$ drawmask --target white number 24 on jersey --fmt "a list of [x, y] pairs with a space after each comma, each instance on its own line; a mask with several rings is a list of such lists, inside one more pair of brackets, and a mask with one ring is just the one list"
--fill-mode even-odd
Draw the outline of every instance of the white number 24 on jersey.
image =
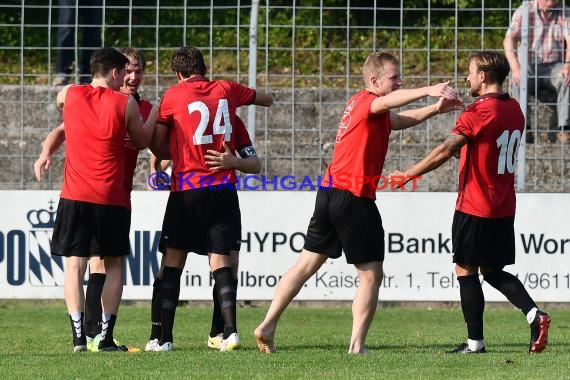
[[[213, 135], [207, 134], [205, 134], [210, 118], [210, 113], [206, 104], [200, 101], [195, 101], [188, 105], [188, 110], [189, 114], [196, 112], [200, 112], [200, 120], [197, 128], [193, 136], [193, 141], [194, 145], [209, 144], [213, 142]], [[213, 121], [213, 134], [218, 135], [224, 134], [224, 141], [230, 141], [231, 138], [232, 128], [229, 112], [227, 99], [219, 99], [215, 117]]]
[[515, 170], [515, 166], [517, 155], [518, 150], [521, 138], [521, 132], [518, 130], [513, 130], [511, 134], [509, 130], [505, 130], [499, 137], [496, 141], [497, 146], [500, 150], [498, 160], [498, 167], [497, 174], [505, 174], [505, 171], [512, 174]]

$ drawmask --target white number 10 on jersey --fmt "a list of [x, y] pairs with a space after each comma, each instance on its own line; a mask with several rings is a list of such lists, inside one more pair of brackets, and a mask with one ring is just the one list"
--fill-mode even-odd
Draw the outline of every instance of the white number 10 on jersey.
[[519, 130], [515, 130], [510, 134], [508, 130], [505, 130], [496, 141], [497, 142], [497, 146], [500, 150], [498, 160], [498, 174], [505, 174], [505, 170], [510, 174], [514, 173], [517, 154], [521, 138], [521, 133]]
[[[206, 104], [200, 101], [195, 101], [188, 105], [188, 110], [189, 114], [196, 112], [200, 112], [200, 121], [196, 130], [193, 136], [193, 142], [195, 145], [210, 144], [213, 142], [213, 135], [208, 134], [204, 134], [208, 125], [210, 118], [210, 113]], [[213, 134], [218, 135], [224, 134], [224, 141], [230, 141], [231, 138], [232, 128], [229, 112], [227, 99], [219, 99], [215, 117], [213, 121]]]

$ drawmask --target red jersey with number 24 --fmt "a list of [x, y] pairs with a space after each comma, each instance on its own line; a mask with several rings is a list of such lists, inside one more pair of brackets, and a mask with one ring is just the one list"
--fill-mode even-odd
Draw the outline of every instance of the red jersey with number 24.
[[463, 146], [460, 153], [458, 198], [456, 204], [456, 210], [475, 216], [487, 218], [500, 218], [514, 216], [516, 207], [516, 198], [514, 184], [514, 176], [517, 154], [525, 124], [524, 117], [518, 102], [505, 93], [489, 93], [478, 98], [463, 111], [457, 121], [451, 133], [463, 135], [469, 139], [468, 143]]
[[220, 80], [210, 81], [206, 78], [198, 76], [186, 80], [168, 89], [163, 96], [160, 106], [157, 122], [170, 127], [170, 135], [169, 146], [173, 165], [171, 183], [171, 191], [180, 191], [198, 189], [224, 183], [236, 183], [235, 169], [214, 171], [205, 162], [205, 156], [208, 150], [224, 151], [223, 142], [227, 144], [231, 151], [235, 153], [236, 141], [234, 128], [236, 124], [236, 107], [252, 104], [255, 99], [255, 90], [232, 81]]

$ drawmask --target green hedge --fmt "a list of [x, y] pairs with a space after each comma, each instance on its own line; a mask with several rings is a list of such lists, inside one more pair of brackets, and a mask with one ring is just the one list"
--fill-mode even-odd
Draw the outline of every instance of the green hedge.
[[[428, 71], [433, 75], [452, 73], [456, 71], [455, 41], [460, 52], [476, 49], [501, 49], [503, 36], [510, 19], [509, 0], [496, 0], [481, 10], [483, 0], [404, 0], [404, 13], [400, 12], [401, 0], [382, 0], [375, 16], [364, 8], [370, 6], [371, 1], [350, 0], [350, 12], [346, 11], [347, 0], [323, 0], [326, 9], [320, 13], [320, 0], [304, 1], [296, 0], [298, 7], [291, 9], [291, 0], [270, 1], [268, 8], [263, 0], [260, 7], [258, 47], [269, 46], [266, 58], [264, 49], [259, 51], [259, 67], [275, 74], [288, 73], [293, 68], [306, 77], [304, 83], [314, 85], [309, 76], [321, 73], [333, 75], [344, 75], [348, 63], [351, 72], [358, 73], [363, 59], [373, 48], [387, 48], [401, 54], [405, 72], [422, 76]], [[237, 1], [215, 1], [214, 12], [210, 10], [210, 0], [191, 0], [186, 12], [180, 11], [181, 1], [162, 1], [157, 15], [155, 1], [137, 0], [135, 9], [128, 11], [129, 0], [106, 0], [104, 39], [106, 46], [132, 46], [145, 49], [149, 59], [158, 61], [159, 73], [169, 74], [168, 61], [172, 49], [186, 44], [206, 48], [214, 46], [211, 71], [218, 73], [231, 73], [237, 70], [236, 52], [239, 38], [241, 70], [247, 71], [247, 54], [250, 11], [250, 1], [240, 1], [241, 8], [236, 7]], [[47, 83], [48, 63], [54, 71], [57, 28], [48, 28], [50, 17], [52, 24], [57, 24], [57, 8], [50, 9], [48, 1], [25, 1], [23, 9], [20, 1], [5, 1], [0, 7], [0, 39], [3, 48], [0, 52], [0, 83], [20, 83], [19, 72], [24, 71], [24, 81], [30, 83]], [[124, 32], [131, 17], [131, 35]], [[157, 42], [156, 29], [157, 22], [160, 27]], [[404, 32], [400, 32], [400, 18]], [[295, 49], [294, 55], [290, 49], [293, 45]], [[22, 15], [25, 27], [22, 31]], [[184, 23], [188, 26], [184, 35]]]

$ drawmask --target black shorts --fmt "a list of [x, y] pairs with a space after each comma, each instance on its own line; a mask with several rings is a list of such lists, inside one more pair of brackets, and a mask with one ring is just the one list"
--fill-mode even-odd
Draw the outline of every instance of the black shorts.
[[514, 223], [514, 216], [503, 218], [483, 218], [467, 214], [456, 210], [454, 215], [452, 229], [453, 262], [460, 264], [498, 268], [515, 263], [515, 246]]
[[211, 186], [197, 189], [175, 192], [171, 192], [168, 200], [163, 223], [159, 249], [162, 253], [166, 253], [166, 246], [203, 255], [210, 253], [229, 255], [231, 251], [239, 251], [241, 240], [241, 216], [237, 191], [226, 186]]
[[384, 260], [384, 231], [380, 214], [374, 200], [357, 197], [348, 191], [332, 188], [327, 189], [318, 189], [314, 212], [308, 227], [304, 248], [309, 251], [327, 255], [331, 258], [339, 258], [344, 249], [347, 262], [351, 264], [361, 264]]
[[65, 199], [61, 198], [59, 202], [57, 211], [56, 220], [51, 243], [51, 254], [62, 256], [90, 257], [92, 253], [92, 248], [95, 244], [98, 248], [97, 254], [101, 257], [110, 256], [125, 256], [130, 254], [130, 243], [129, 236], [131, 217], [130, 209], [122, 206], [105, 205]]

